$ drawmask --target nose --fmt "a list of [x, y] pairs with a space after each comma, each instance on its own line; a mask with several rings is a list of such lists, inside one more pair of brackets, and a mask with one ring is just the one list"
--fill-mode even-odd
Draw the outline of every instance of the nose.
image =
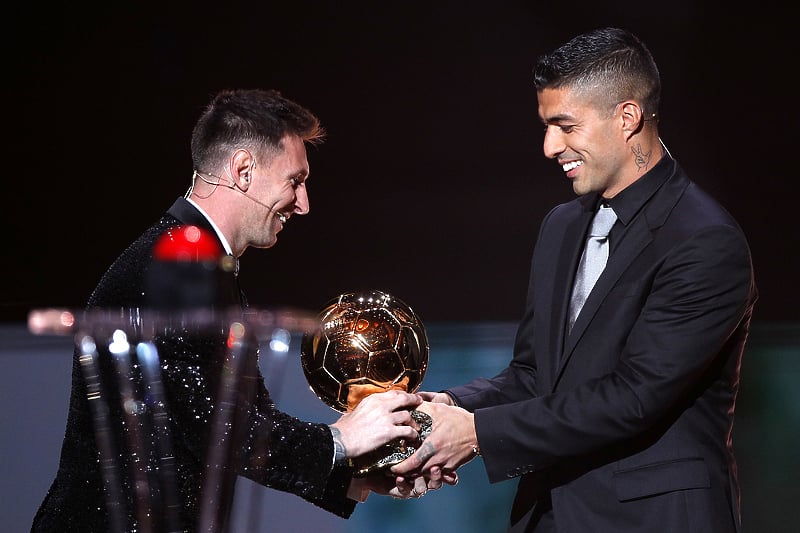
[[561, 136], [559, 128], [556, 126], [546, 126], [543, 144], [543, 149], [545, 157], [552, 159], [556, 157], [565, 150], [565, 146]]
[[294, 211], [295, 213], [300, 215], [304, 215], [308, 213], [310, 209], [310, 204], [307, 189], [304, 183], [301, 183], [297, 188], [295, 192], [296, 196]]

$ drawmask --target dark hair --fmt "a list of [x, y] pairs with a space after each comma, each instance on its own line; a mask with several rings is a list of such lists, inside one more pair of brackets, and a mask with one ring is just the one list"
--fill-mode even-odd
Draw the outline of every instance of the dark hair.
[[256, 152], [279, 152], [283, 150], [282, 139], [287, 135], [295, 135], [312, 144], [321, 142], [325, 134], [317, 117], [303, 107], [272, 90], [249, 89], [245, 90], [224, 90], [217, 94], [206, 108], [193, 129], [191, 140], [191, 151], [194, 168], [206, 170], [221, 164], [231, 151], [243, 147]]
[[657, 115], [660, 102], [660, 79], [657, 66], [651, 54], [643, 42], [633, 34], [619, 28], [601, 28], [575, 37], [552, 52], [539, 58], [534, 69], [534, 85], [537, 91], [547, 88], [567, 88], [585, 93], [600, 108], [608, 106], [609, 112], [618, 103], [627, 99], [635, 100], [642, 106], [645, 116], [650, 117]]

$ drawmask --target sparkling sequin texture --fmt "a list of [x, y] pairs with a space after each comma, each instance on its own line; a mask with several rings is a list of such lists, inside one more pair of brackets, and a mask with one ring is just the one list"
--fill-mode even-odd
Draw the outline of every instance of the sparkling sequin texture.
[[[109, 440], [118, 444], [112, 461], [100, 459], [103, 439], [95, 439], [98, 423], [87, 395], [93, 385], [85, 363], [82, 368], [80, 345], [73, 354], [72, 385], [68, 418], [58, 472], [35, 518], [31, 531], [86, 532], [165, 530], [195, 531], [207, 507], [203, 483], [215, 479], [213, 490], [226, 488], [234, 475], [242, 475], [264, 485], [295, 494], [344, 518], [351, 514], [356, 503], [345, 496], [352, 471], [339, 467], [331, 468], [334, 447], [327, 425], [302, 421], [278, 410], [271, 400], [258, 367], [256, 341], [246, 348], [241, 377], [233, 391], [236, 402], [235, 417], [216, 432], [214, 422], [226, 361], [230, 362], [231, 350], [225, 349], [228, 314], [218, 313], [226, 318], [200, 333], [193, 327], [170, 326], [151, 335], [159, 360], [158, 380], [146, 379], [146, 369], [135, 355], [128, 357], [131, 366], [123, 373], [108, 353], [106, 340], [98, 341], [97, 375], [116, 376], [117, 388], [104, 387], [100, 397], [108, 408]], [[88, 301], [88, 309], [122, 309], [125, 316], [135, 316], [148, 299], [144, 281], [154, 241], [163, 233], [181, 224], [207, 224], [188, 203], [179, 198], [168, 213], [130, 245], [104, 274]], [[244, 303], [234, 276], [229, 274], [215, 297], [219, 309], [237, 308]], [[116, 496], [121, 519], [108, 512], [107, 499]], [[116, 469], [118, 492], [107, 480]], [[135, 330], [130, 338], [132, 351], [138, 341]], [[223, 463], [215, 463], [224, 447]]]

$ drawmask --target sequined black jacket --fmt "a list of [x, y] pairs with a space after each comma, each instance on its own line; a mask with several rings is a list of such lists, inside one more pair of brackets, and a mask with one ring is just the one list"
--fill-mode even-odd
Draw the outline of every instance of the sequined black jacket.
[[[256, 352], [249, 369], [254, 396], [244, 401], [244, 430], [239, 432], [233, 452], [232, 471], [271, 488], [295, 494], [320, 507], [346, 519], [353, 512], [356, 502], [345, 497], [352, 471], [338, 466], [332, 469], [333, 444], [329, 428], [324, 424], [304, 422], [278, 410], [270, 398], [259, 371]], [[224, 337], [199, 339], [189, 334], [163, 337], [157, 342], [176, 472], [180, 528], [186, 531], [195, 531], [202, 508], [204, 467], [211, 420], [214, 410], [213, 392], [218, 382], [220, 365], [219, 351], [224, 345]], [[73, 362], [70, 405], [58, 472], [34, 519], [32, 532], [105, 532], [110, 530], [101, 466], [87, 395], [87, 384], [80, 366], [79, 354], [76, 350]], [[213, 232], [206, 219], [188, 202], [180, 197], [166, 213], [123, 252], [105, 273], [89, 299], [88, 308], [138, 308], [147, 302], [146, 274], [152, 263], [152, 247], [161, 235], [182, 224], [194, 224]], [[123, 476], [126, 530], [141, 530], [142, 516], [138, 516], [132, 480]], [[221, 282], [216, 299], [221, 307], [242, 304], [242, 297], [232, 272]], [[125, 468], [153, 458], [133, 458], [128, 454], [122, 458]], [[166, 528], [162, 517], [145, 517], [157, 531]], [[148, 433], [145, 438], [155, 438], [155, 433]]]

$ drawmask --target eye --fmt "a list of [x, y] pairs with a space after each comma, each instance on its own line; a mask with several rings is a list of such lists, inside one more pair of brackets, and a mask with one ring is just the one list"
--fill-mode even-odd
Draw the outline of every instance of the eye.
[[293, 188], [297, 188], [300, 184], [300, 179], [297, 177], [291, 177], [290, 180], [290, 182]]
[[573, 132], [575, 125], [569, 124], [566, 125], [562, 124], [544, 124], [544, 132], [547, 133], [549, 127], [552, 126], [556, 127], [561, 130], [562, 133], [568, 134]]

